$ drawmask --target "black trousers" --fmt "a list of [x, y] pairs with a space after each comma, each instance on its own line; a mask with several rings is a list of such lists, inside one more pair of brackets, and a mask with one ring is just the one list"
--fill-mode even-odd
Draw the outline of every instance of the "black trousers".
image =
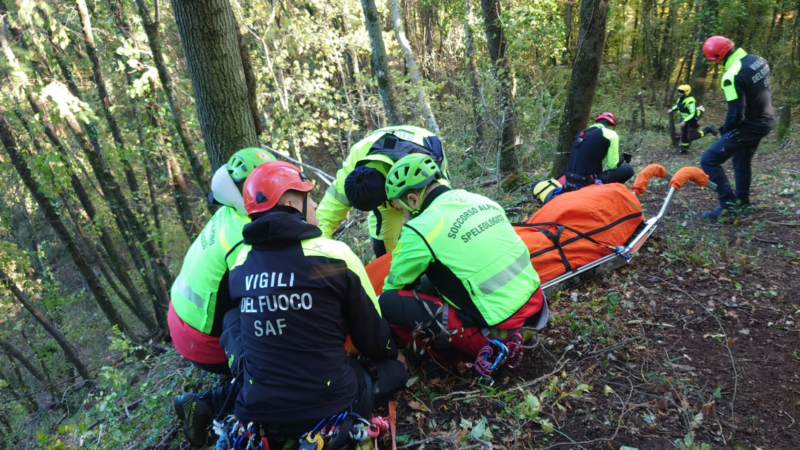
[[[404, 365], [397, 360], [370, 361], [365, 358], [347, 357], [347, 363], [354, 371], [358, 385], [356, 398], [352, 404], [342, 406], [342, 412], [347, 410], [367, 418], [375, 407], [387, 403], [394, 395], [405, 387], [408, 378]], [[231, 372], [236, 379], [234, 383], [219, 387], [212, 392], [215, 416], [232, 414], [241, 386], [241, 377], [244, 367], [243, 359], [244, 349], [241, 342], [240, 308], [235, 308], [227, 313], [224, 319], [224, 329], [219, 341], [228, 358]], [[322, 417], [312, 422], [276, 423], [262, 424], [269, 439], [297, 440], [302, 434], [311, 430]], [[341, 432], [326, 449], [345, 448], [350, 440], [347, 432]], [[342, 430], [347, 430], [355, 423], [354, 419], [350, 419], [342, 426]], [[240, 418], [243, 422], [247, 418]]]
[[625, 183], [633, 177], [634, 173], [633, 167], [629, 164], [620, 164], [617, 168], [605, 171], [599, 174], [598, 177], [604, 184], [613, 183]]
[[685, 124], [680, 130], [680, 144], [682, 149], [688, 149], [690, 146], [692, 141], [700, 139], [704, 136], [698, 129], [698, 123], [696, 119], [691, 120], [685, 123]]

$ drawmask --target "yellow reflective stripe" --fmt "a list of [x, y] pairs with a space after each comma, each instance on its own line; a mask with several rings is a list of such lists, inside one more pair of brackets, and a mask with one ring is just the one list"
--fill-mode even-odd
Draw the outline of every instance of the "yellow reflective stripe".
[[521, 255], [505, 268], [487, 280], [481, 283], [479, 286], [480, 291], [485, 295], [489, 295], [504, 286], [524, 271], [527, 267], [532, 267], [527, 247]]
[[334, 199], [341, 203], [341, 204], [347, 206], [351, 206], [346, 196], [337, 190], [334, 183], [330, 185], [326, 193], [332, 195]]
[[186, 284], [184, 279], [180, 276], [176, 279], [174, 288], [176, 289], [178, 293], [182, 295], [193, 304], [199, 308], [203, 308], [205, 303], [205, 299], [201, 296], [197, 294]]

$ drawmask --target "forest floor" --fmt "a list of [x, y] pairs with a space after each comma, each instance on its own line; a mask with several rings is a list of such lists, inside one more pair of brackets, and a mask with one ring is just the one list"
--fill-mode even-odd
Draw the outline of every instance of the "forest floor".
[[[550, 299], [551, 320], [537, 347], [527, 353], [521, 367], [501, 374], [492, 388], [478, 386], [471, 371], [444, 379], [424, 380], [412, 366], [410, 387], [397, 397], [398, 448], [593, 449], [800, 449], [800, 367], [798, 334], [800, 317], [800, 207], [797, 185], [800, 174], [800, 156], [794, 144], [779, 148], [770, 135], [754, 159], [753, 213], [722, 223], [701, 222], [699, 213], [717, 205], [713, 192], [692, 186], [680, 191], [660, 227], [627, 267]], [[172, 414], [171, 397], [182, 391], [198, 391], [213, 385], [215, 378], [199, 374], [171, 351], [124, 368], [113, 368], [103, 374], [104, 388], [86, 409], [59, 429], [58, 440], [67, 446], [126, 441], [131, 445], [105, 448], [189, 449]], [[641, 144], [649, 141], [644, 135], [633, 162], [639, 168], [656, 161], [671, 171], [685, 165], [697, 165], [704, 141], [688, 156], [674, 156], [671, 149]], [[641, 199], [647, 217], [658, 211], [669, 187], [655, 179]], [[502, 199], [507, 206], [519, 201], [520, 196]], [[132, 353], [136, 348], [119, 348]]]

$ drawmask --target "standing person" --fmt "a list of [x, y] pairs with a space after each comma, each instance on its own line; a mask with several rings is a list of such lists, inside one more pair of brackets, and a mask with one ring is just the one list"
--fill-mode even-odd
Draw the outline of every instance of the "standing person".
[[[387, 176], [386, 189], [387, 197], [402, 211], [407, 221], [392, 259], [391, 268], [379, 300], [384, 316], [404, 341], [415, 341], [420, 332], [431, 347], [429, 352], [443, 362], [464, 361], [463, 356], [473, 360], [487, 343], [487, 336], [513, 337], [514, 331], [523, 327], [542, 328], [546, 322], [547, 310], [537, 273], [531, 263], [528, 249], [508, 221], [503, 208], [488, 198], [462, 190], [454, 190], [440, 183], [442, 175], [434, 161], [426, 155], [409, 155], [398, 161]], [[424, 274], [441, 297], [418, 292], [416, 285]]]
[[[244, 205], [252, 222], [243, 228], [244, 245], [240, 247], [229, 280], [231, 297], [240, 307], [227, 312], [221, 340], [237, 382], [199, 395], [185, 394], [174, 400], [176, 413], [183, 423], [187, 439], [195, 445], [204, 444], [213, 417], [225, 411], [235, 398], [235, 417], [246, 424], [252, 421], [259, 435], [271, 441], [296, 440], [306, 432], [313, 439], [314, 426], [324, 419], [347, 413], [367, 418], [376, 404], [387, 401], [406, 384], [407, 376], [392, 338], [389, 324], [383, 319], [372, 286], [360, 261], [345, 243], [322, 237], [316, 216], [317, 206], [310, 193], [314, 186], [298, 168], [286, 162], [274, 162], [259, 167], [249, 176], [244, 189]], [[353, 416], [342, 424], [340, 434], [328, 448], [338, 448], [336, 443], [348, 442]], [[362, 359], [348, 357], [343, 346], [348, 335], [361, 353]], [[270, 442], [276, 448], [282, 448], [278, 442]]]
[[175, 349], [200, 369], [220, 375], [230, 375], [226, 356], [219, 342], [223, 326], [223, 317], [227, 311], [239, 305], [230, 298], [228, 287], [229, 270], [235, 260], [234, 250], [242, 239], [242, 229], [249, 221], [244, 206], [242, 190], [245, 180], [255, 167], [275, 159], [272, 155], [259, 148], [245, 148], [235, 153], [228, 162], [217, 170], [212, 178], [209, 200], [223, 206], [215, 213], [189, 248], [180, 271], [171, 288], [168, 315], [168, 324]]
[[[722, 135], [720, 139], [704, 152], [701, 158], [702, 169], [717, 186], [719, 205], [715, 210], [702, 212], [703, 219], [716, 220], [725, 214], [740, 212], [747, 212], [751, 209], [750, 194], [752, 158], [757, 150], [760, 142], [770, 131], [777, 121], [771, 101], [770, 80], [771, 73], [767, 60], [736, 47], [733, 41], [722, 36], [714, 36], [707, 39], [703, 46], [703, 53], [709, 61], [724, 64], [724, 73], [721, 80], [721, 86], [728, 105], [727, 115], [724, 125], [718, 129]], [[735, 192], [731, 187], [722, 165], [728, 158], [732, 160], [736, 183]]]
[[[617, 122], [614, 113], [605, 112], [596, 116], [594, 125], [578, 133], [573, 141], [565, 175], [566, 179], [565, 191], [573, 191], [593, 184], [624, 183], [634, 176], [634, 168], [629, 164], [631, 155], [623, 154], [623, 161], [620, 160], [619, 147], [619, 137], [615, 130]], [[608, 170], [603, 171], [603, 163]]]
[[698, 129], [701, 112], [697, 107], [695, 98], [691, 95], [691, 87], [685, 84], [678, 86], [677, 92], [678, 98], [673, 107], [667, 109], [667, 115], [678, 110], [680, 115], [680, 149], [678, 153], [682, 155], [688, 154], [688, 150], [692, 142], [701, 138], [708, 134], [718, 135], [716, 128], [712, 125], [706, 126], [702, 131]]
[[447, 163], [440, 139], [430, 131], [414, 126], [403, 125], [383, 128], [374, 131], [352, 146], [349, 154], [338, 171], [334, 182], [327, 191], [320, 204], [318, 214], [321, 229], [324, 237], [331, 238], [336, 227], [346, 216], [351, 207], [364, 211], [369, 211], [368, 226], [373, 245], [373, 250], [377, 258], [393, 250], [397, 243], [403, 220], [402, 212], [394, 208], [386, 199], [384, 187], [386, 174], [397, 160], [409, 154], [419, 153], [431, 156], [447, 179]]

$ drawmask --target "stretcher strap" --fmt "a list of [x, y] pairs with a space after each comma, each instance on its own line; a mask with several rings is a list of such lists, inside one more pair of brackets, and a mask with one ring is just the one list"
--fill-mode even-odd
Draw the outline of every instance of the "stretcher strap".
[[[623, 223], [629, 220], [642, 217], [642, 212], [640, 211], [623, 217], [607, 225], [585, 233], [568, 226], [562, 225], [577, 235], [560, 243], [561, 248], [580, 239], [586, 239], [598, 245], [614, 250], [616, 250], [616, 247], [605, 245], [598, 242], [591, 237], [592, 235], [603, 232], [607, 230]], [[562, 224], [555, 222], [546, 222], [542, 223], [517, 223], [512, 225], [516, 227], [525, 227], [538, 229], [542, 226], [561, 226]], [[556, 245], [531, 253], [530, 258], [532, 259], [548, 252], [558, 249]]]
[[[558, 232], [557, 234], [552, 233], [551, 231], [545, 228], [535, 227], [531, 227], [539, 231], [543, 234], [554, 243], [555, 248], [557, 249], [562, 260], [562, 262], [565, 267], [566, 271], [571, 271], [572, 269], [570, 264], [563, 250], [560, 240], [562, 234], [565, 228], [565, 225], [556, 224]], [[586, 237], [591, 241], [597, 243], [593, 239]]]

